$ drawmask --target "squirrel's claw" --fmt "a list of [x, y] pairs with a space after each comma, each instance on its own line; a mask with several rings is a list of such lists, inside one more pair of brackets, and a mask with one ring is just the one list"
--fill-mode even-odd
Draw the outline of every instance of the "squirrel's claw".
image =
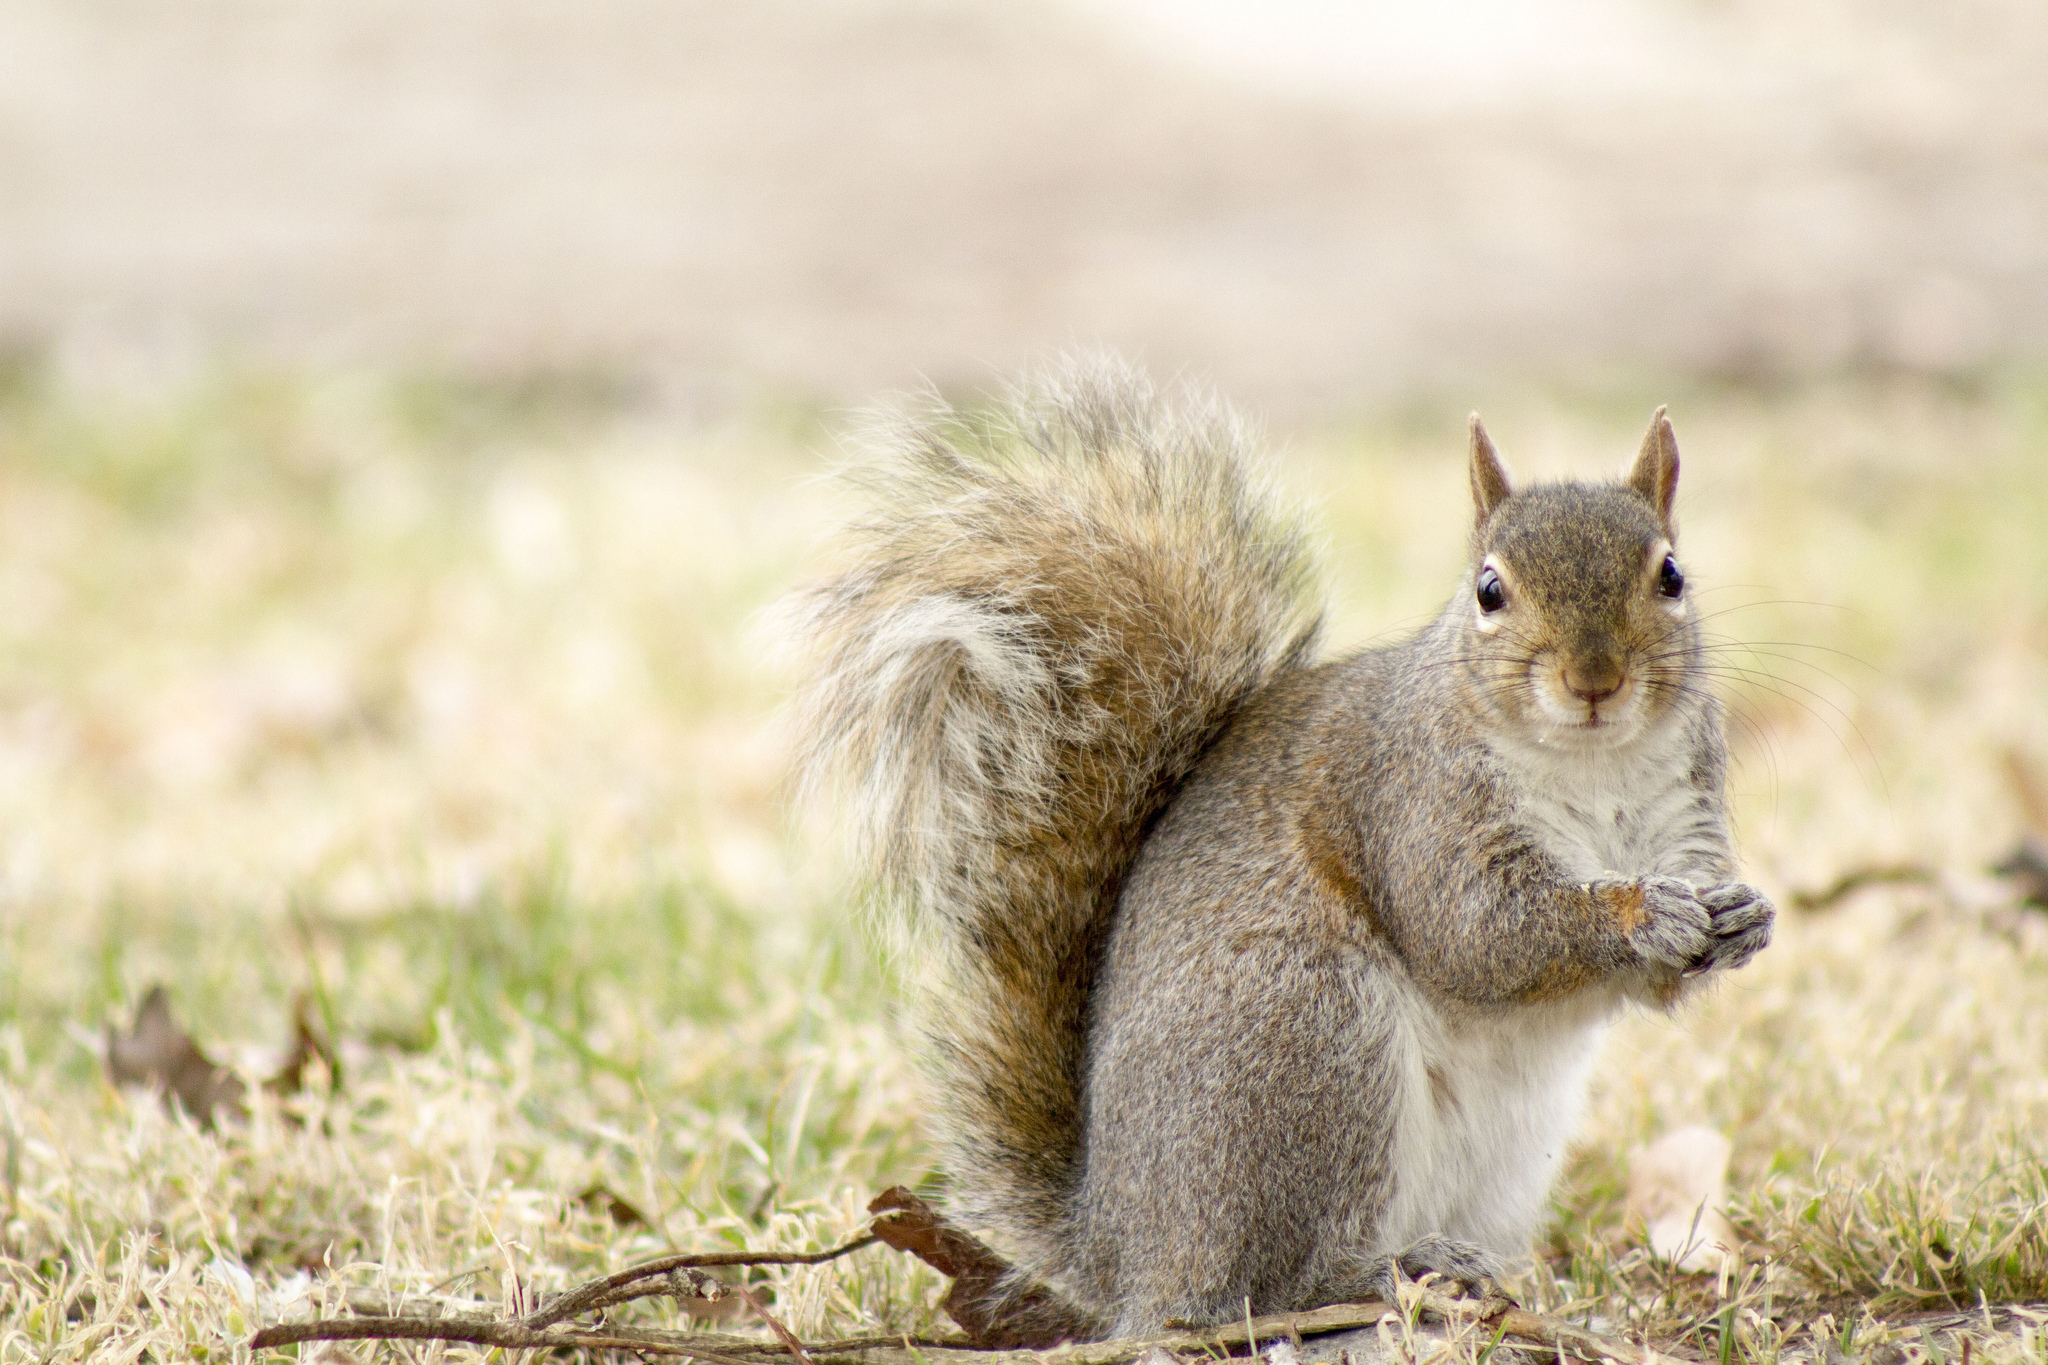
[[1742, 966], [1770, 942], [1776, 908], [1760, 890], [1742, 883], [1727, 883], [1700, 891], [1699, 900], [1709, 913], [1710, 941], [1705, 954], [1682, 974], [1689, 979], [1716, 970], [1731, 970]]

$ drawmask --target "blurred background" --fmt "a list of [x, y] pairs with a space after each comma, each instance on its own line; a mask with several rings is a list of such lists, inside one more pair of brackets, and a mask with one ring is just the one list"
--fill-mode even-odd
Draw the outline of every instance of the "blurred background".
[[217, 360], [431, 367], [472, 375], [593, 377], [699, 414], [774, 394], [856, 399], [919, 379], [977, 383], [1053, 346], [1098, 340], [1210, 378], [1254, 407], [1297, 418], [1340, 412], [1424, 385], [1666, 369], [1760, 381], [1868, 368], [1962, 376], [2048, 345], [2048, 22], [2032, 0], [1440, 0], [1025, 0], [617, 0], [576, 8], [542, 0], [377, 0], [355, 5], [212, 0], [168, 10], [136, 0], [14, 0], [0, 24], [0, 340], [90, 380], [159, 380]]
[[[814, 1246], [858, 1226], [868, 1193], [929, 1172], [896, 961], [876, 949], [828, 840], [790, 820], [760, 609], [798, 580], [845, 503], [822, 479], [857, 406], [923, 382], [970, 403], [1063, 348], [1109, 346], [1218, 387], [1266, 422], [1289, 483], [1321, 501], [1340, 648], [1410, 630], [1435, 612], [1465, 557], [1464, 414], [1479, 407], [1517, 474], [1604, 474], [1632, 454], [1653, 405], [1670, 402], [1686, 461], [1678, 510], [1731, 712], [1732, 794], [1749, 874], [1785, 907], [1774, 949], [1684, 1017], [1630, 1019], [1605, 1059], [1527, 1301], [1671, 1332], [1818, 1305], [2047, 1297], [2048, 1081], [2048, 294], [2048, 8], [2035, 0], [601, 0], [3, 0], [0, 57], [0, 1365], [74, 1340], [170, 1359], [344, 1281], [422, 1292], [520, 1292], [707, 1239]], [[1723, 1290], [1660, 1276], [1620, 1228], [1622, 1172], [1634, 1144], [1697, 1121], [1731, 1136], [1737, 1231], [1762, 1252]], [[161, 981], [179, 1025], [253, 1081], [274, 1076], [296, 1029], [327, 1038], [329, 1053], [221, 1141], [105, 1080], [106, 1035]], [[805, 1334], [917, 1330], [933, 1316], [930, 1275], [872, 1259], [778, 1278], [779, 1301]]]

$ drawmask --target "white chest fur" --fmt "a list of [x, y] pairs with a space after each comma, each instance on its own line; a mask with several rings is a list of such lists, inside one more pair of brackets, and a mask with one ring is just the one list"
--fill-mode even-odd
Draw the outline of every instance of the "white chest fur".
[[[1396, 1038], [1402, 1094], [1394, 1150], [1396, 1195], [1383, 1224], [1384, 1249], [1397, 1251], [1420, 1236], [1438, 1234], [1479, 1244], [1512, 1259], [1524, 1254], [1546, 1208], [1548, 1193], [1580, 1116], [1589, 1073], [1621, 998], [1616, 988], [1596, 987], [1556, 1000], [1487, 1016], [1447, 1017], [1418, 989], [1409, 997]], [[1669, 723], [1613, 748], [1587, 749], [1511, 742], [1495, 746], [1517, 792], [1517, 816], [1566, 877], [1573, 880], [1676, 872], [1688, 862], [1696, 794], [1688, 780], [1690, 752], [1680, 725]]]
[[1395, 1251], [1418, 1237], [1435, 1233], [1479, 1244], [1510, 1258], [1522, 1256], [1544, 1212], [1547, 1196], [1582, 1108], [1587, 1078], [1616, 1001], [1604, 990], [1487, 1019], [1446, 1022], [1418, 993], [1403, 1033], [1401, 1122], [1395, 1137], [1396, 1198], [1385, 1223], [1387, 1247]]
[[1603, 875], [1639, 876], [1665, 872], [1683, 840], [1678, 835], [1697, 796], [1686, 779], [1690, 755], [1675, 727], [1616, 750], [1553, 752], [1528, 744], [1496, 749], [1518, 781], [1518, 816], [1569, 879], [1590, 879]]

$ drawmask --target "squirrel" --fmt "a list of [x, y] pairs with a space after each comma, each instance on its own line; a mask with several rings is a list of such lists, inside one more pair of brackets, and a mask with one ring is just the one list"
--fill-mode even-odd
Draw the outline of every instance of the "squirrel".
[[1413, 638], [1318, 663], [1322, 607], [1305, 518], [1268, 485], [1249, 425], [1191, 386], [1162, 394], [1136, 369], [1103, 357], [1041, 376], [992, 417], [933, 405], [884, 425], [852, 470], [873, 506], [844, 532], [845, 567], [791, 598], [792, 639], [811, 669], [795, 696], [802, 780], [839, 791], [858, 859], [909, 907], [936, 958], [929, 1022], [933, 1110], [955, 1213], [1006, 1241], [1020, 1272], [1066, 1299], [1075, 1335], [1130, 1334], [1393, 1295], [1399, 1277], [1433, 1273], [1477, 1293], [1529, 1251], [1606, 1026], [1628, 1001], [1669, 1008], [1708, 976], [1741, 966], [1768, 943], [1775, 910], [1762, 892], [1733, 878], [1720, 703], [1705, 688], [1701, 631], [1674, 547], [1678, 448], [1662, 407], [1624, 480], [1517, 487], [1475, 413], [1470, 424], [1470, 562], [1442, 612]]

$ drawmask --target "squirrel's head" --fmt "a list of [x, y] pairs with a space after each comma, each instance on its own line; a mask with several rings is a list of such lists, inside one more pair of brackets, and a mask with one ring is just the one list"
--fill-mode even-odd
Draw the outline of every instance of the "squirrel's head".
[[1495, 720], [1538, 742], [1569, 749], [1603, 749], [1627, 742], [1673, 710], [1693, 688], [1698, 634], [1676, 552], [1672, 507], [1680, 462], [1671, 426], [1659, 407], [1629, 475], [1617, 483], [1544, 483], [1517, 491], [1476, 413], [1471, 420], [1470, 474], [1476, 509], [1471, 569], [1447, 619], [1464, 627], [1457, 668]]

